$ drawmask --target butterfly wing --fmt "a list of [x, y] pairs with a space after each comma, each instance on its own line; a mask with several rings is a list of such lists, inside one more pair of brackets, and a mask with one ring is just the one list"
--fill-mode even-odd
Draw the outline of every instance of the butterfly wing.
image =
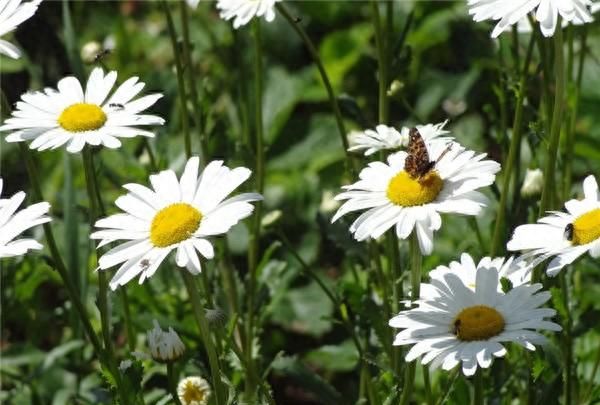
[[422, 176], [429, 171], [432, 167], [426, 145], [420, 133], [416, 128], [412, 128], [409, 133], [409, 144], [407, 149], [408, 155], [405, 162], [404, 170], [413, 178], [417, 178]]

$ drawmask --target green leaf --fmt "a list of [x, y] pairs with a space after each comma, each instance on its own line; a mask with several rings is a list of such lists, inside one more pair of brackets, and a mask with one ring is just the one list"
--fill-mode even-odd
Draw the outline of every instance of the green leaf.
[[306, 356], [304, 360], [322, 369], [337, 372], [345, 372], [352, 371], [358, 363], [359, 359], [359, 355], [352, 340], [347, 340], [337, 345], [326, 345], [310, 352]]
[[365, 23], [352, 26], [350, 29], [331, 33], [324, 39], [319, 49], [320, 55], [333, 87], [337, 89], [341, 88], [342, 83], [347, 72], [357, 63], [361, 56], [363, 51], [368, 44], [373, 34], [373, 29], [371, 24]]
[[273, 369], [277, 372], [291, 378], [307, 391], [312, 392], [321, 403], [329, 405], [340, 404], [341, 395], [338, 391], [318, 375], [310, 370], [294, 356], [291, 357], [278, 357], [273, 363]]

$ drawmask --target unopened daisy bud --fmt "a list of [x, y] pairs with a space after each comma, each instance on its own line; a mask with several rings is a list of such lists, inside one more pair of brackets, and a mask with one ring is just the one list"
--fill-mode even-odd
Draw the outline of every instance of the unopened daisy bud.
[[539, 169], [527, 169], [525, 177], [523, 184], [521, 188], [521, 195], [524, 197], [532, 197], [541, 194], [543, 186], [543, 172]]
[[177, 389], [177, 394], [180, 400], [183, 405], [206, 405], [211, 394], [210, 386], [206, 380], [197, 376], [183, 378], [179, 383]]
[[99, 42], [95, 41], [90, 41], [85, 44], [82, 48], [80, 54], [82, 61], [86, 63], [90, 64], [95, 62], [96, 56], [102, 52], [102, 46]]
[[227, 321], [227, 316], [225, 312], [219, 308], [215, 308], [217, 309], [207, 309], [206, 312], [206, 318], [210, 324], [224, 325]]
[[119, 370], [122, 372], [124, 372], [133, 365], [132, 361], [128, 359], [129, 360], [122, 360], [119, 366]]
[[405, 87], [404, 83], [398, 80], [394, 80], [390, 85], [387, 91], [387, 97], [391, 97], [397, 94]]
[[324, 214], [332, 213], [338, 209], [341, 204], [339, 201], [335, 200], [335, 193], [329, 190], [323, 191], [321, 202], [319, 207], [319, 211]]
[[170, 326], [168, 332], [163, 331], [157, 321], [154, 319], [154, 329], [147, 332], [147, 338], [152, 357], [154, 360], [162, 362], [168, 362], [176, 360], [182, 355], [185, 350], [185, 346], [175, 331]]
[[281, 219], [282, 215], [282, 211], [280, 210], [275, 210], [268, 213], [262, 218], [261, 223], [261, 227], [264, 228], [270, 227], [274, 225]]

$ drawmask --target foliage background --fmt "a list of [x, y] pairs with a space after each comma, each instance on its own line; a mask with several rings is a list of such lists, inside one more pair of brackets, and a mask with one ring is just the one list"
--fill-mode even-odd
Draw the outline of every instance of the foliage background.
[[[392, 400], [397, 381], [379, 354], [382, 338], [389, 337], [377, 290], [372, 292], [366, 246], [351, 240], [347, 220], [331, 225], [333, 193], [352, 180], [344, 175], [343, 150], [323, 86], [308, 52], [284, 19], [280, 16], [271, 24], [263, 24], [265, 80], [264, 111], [267, 151], [266, 212], [280, 210], [281, 218], [266, 230], [260, 244], [265, 255], [260, 272], [261, 331], [258, 356], [265, 367], [270, 366], [269, 380], [278, 404], [354, 404], [358, 394], [358, 355], [325, 294], [302, 271], [300, 264], [282, 242], [282, 233], [304, 261], [344, 298], [372, 345], [368, 354], [382, 403]], [[504, 162], [512, 120], [517, 79], [510, 34], [495, 42], [489, 38], [490, 25], [472, 23], [463, 1], [396, 1], [392, 75], [401, 87], [391, 98], [392, 124], [396, 126], [450, 120], [449, 127], [459, 142]], [[17, 404], [105, 403], [108, 399], [106, 390], [59, 280], [42, 253], [2, 262], [1, 401]], [[151, 142], [162, 168], [181, 169], [185, 160], [172, 51], [163, 14], [157, 2], [117, 1], [83, 1], [71, 3], [78, 50], [89, 41], [114, 44], [115, 50], [103, 60], [107, 67], [119, 71], [119, 82], [134, 74], [147, 84], [145, 91], [166, 94], [152, 110], [168, 120]], [[212, 158], [224, 158], [229, 166], [253, 165], [253, 154], [242, 139], [252, 125], [252, 69], [253, 55], [249, 28], [236, 31], [218, 17], [213, 3], [203, 1], [192, 15], [191, 35], [198, 88], [202, 98], [204, 130], [209, 134]], [[289, 2], [316, 44], [341, 102], [348, 129], [372, 128], [377, 124], [377, 59], [368, 2]], [[92, 268], [84, 177], [80, 157], [58, 151], [37, 154], [46, 199], [52, 204], [53, 225], [72, 274], [82, 290], [96, 327], [100, 327], [95, 305], [98, 281]], [[53, 85], [71, 71], [65, 46], [61, 1], [45, 1], [37, 14], [19, 28], [15, 36], [30, 57], [17, 62], [1, 58], [2, 89], [12, 105], [24, 91]], [[207, 374], [188, 298], [173, 267], [166, 263], [148, 283], [127, 285], [140, 350], [144, 349], [144, 332], [155, 318], [164, 326], [171, 325], [184, 337], [190, 358], [181, 374]], [[600, 343], [600, 264], [586, 256], [572, 271], [576, 365], [582, 392], [592, 383], [593, 397], [600, 401], [600, 374], [590, 381]], [[600, 26], [588, 26], [588, 47], [576, 133], [573, 188], [564, 193], [581, 195], [580, 182], [588, 174], [600, 174]], [[425, 260], [424, 271], [457, 258], [464, 250], [479, 258], [487, 254], [499, 189], [492, 187], [488, 193], [493, 203], [477, 221], [482, 237], [478, 240], [474, 221], [444, 217], [444, 226], [436, 236], [434, 253]], [[104, 150], [97, 156], [103, 198], [110, 214], [117, 210], [112, 202], [123, 192], [122, 183], [146, 183], [151, 164], [140, 139], [134, 138], [117, 151]], [[229, 302], [222, 273], [223, 266], [234, 266], [240, 299], [244, 298], [248, 224], [240, 224], [218, 246], [221, 258], [209, 264], [206, 272], [221, 309], [228, 314]], [[541, 167], [548, 136], [538, 118], [542, 72], [538, 65], [530, 90], [525, 119], [527, 125], [519, 168], [521, 180], [526, 167]], [[487, 389], [502, 404], [524, 397], [528, 371], [520, 349], [505, 359], [495, 361]], [[543, 353], [532, 358], [540, 402], [554, 403], [560, 390], [559, 336]], [[1, 154], [5, 195], [28, 187], [27, 174], [16, 145], [1, 142]], [[165, 398], [164, 366], [148, 363], [142, 378], [148, 404]], [[537, 201], [520, 198], [515, 192], [508, 228], [535, 219]], [[124, 335], [122, 301], [111, 293], [114, 337], [121, 360], [129, 353]], [[456, 379], [448, 403], [467, 403], [470, 394], [467, 381]], [[446, 371], [432, 375], [435, 393], [444, 392], [451, 382]], [[232, 385], [243, 377], [231, 356]], [[423, 401], [422, 377], [418, 375], [416, 401]], [[520, 36], [518, 45], [522, 55], [528, 36]], [[407, 262], [407, 245], [401, 244], [402, 261]]]

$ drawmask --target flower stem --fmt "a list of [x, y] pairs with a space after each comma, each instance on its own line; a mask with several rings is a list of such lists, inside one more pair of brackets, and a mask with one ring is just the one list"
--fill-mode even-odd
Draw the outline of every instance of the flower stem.
[[[247, 317], [245, 350], [247, 367], [246, 386], [247, 399], [251, 400], [255, 395], [258, 382], [256, 379], [258, 374], [253, 356], [255, 312], [255, 298], [257, 287], [257, 277], [259, 258], [262, 209], [262, 202], [259, 201], [256, 205], [253, 217], [249, 245], [248, 259], [249, 279], [247, 306]], [[262, 100], [263, 88], [263, 61], [262, 40], [260, 20], [253, 21], [253, 34], [255, 53], [254, 57], [255, 89], [254, 93], [255, 97], [254, 105], [255, 109], [255, 169], [256, 191], [262, 194], [264, 187], [264, 137]]]
[[544, 173], [544, 186], [540, 203], [539, 216], [542, 217], [553, 205], [555, 194], [555, 175], [558, 147], [562, 123], [565, 87], [564, 57], [563, 46], [563, 33], [561, 27], [561, 17], [559, 16], [557, 22], [557, 28], [554, 35], [554, 53], [555, 59], [554, 63], [555, 75], [555, 90], [554, 107], [552, 117], [552, 123], [550, 135], [550, 140]]
[[332, 109], [334, 113], [341, 141], [346, 155], [347, 165], [347, 170], [355, 173], [356, 169], [355, 163], [349, 151], [349, 143], [341, 111], [331, 83], [322, 61], [320, 57], [319, 53], [310, 38], [300, 24], [301, 20], [293, 17], [281, 1], [280, 2], [276, 4], [277, 9], [289, 23], [294, 30], [300, 37], [304, 43], [316, 64], [322, 80], [327, 92]]
[[183, 54], [185, 65], [185, 70], [187, 74], [190, 96], [194, 110], [194, 114], [193, 115], [196, 127], [200, 135], [200, 141], [202, 156], [201, 161], [206, 162], [209, 157], [208, 144], [208, 139], [203, 127], [202, 120], [202, 111], [196, 85], [196, 74], [191, 56], [191, 44], [189, 30], [189, 19], [188, 6], [185, 1], [181, 1], [180, 4], [182, 27], [183, 37]]
[[[571, 110], [570, 120], [568, 124], [566, 138], [566, 149], [564, 175], [564, 200], [569, 199], [572, 181], [572, 165], [575, 142], [575, 129], [579, 107], [581, 88], [586, 53], [587, 41], [587, 25], [582, 27], [581, 46], [578, 64], [578, 69], [573, 90], [574, 93], [572, 99], [573, 104]], [[572, 80], [570, 76], [568, 80]]]
[[[87, 192], [90, 206], [89, 209], [89, 215], [90, 229], [92, 229], [99, 215], [98, 200], [98, 188], [93, 163], [93, 157], [90, 149], [86, 146], [82, 153]], [[108, 283], [105, 271], [101, 270], [97, 272], [99, 281], [98, 306], [101, 317], [102, 332], [103, 336], [105, 349], [109, 354], [113, 352], [112, 341], [110, 334], [110, 316], [108, 306]]]
[[[496, 218], [495, 225], [490, 253], [490, 257], [495, 257], [500, 251], [500, 245], [505, 238], [505, 222], [508, 198], [513, 169], [516, 162], [521, 144], [522, 124], [527, 84], [529, 76], [529, 70], [533, 52], [536, 34], [532, 33], [527, 52], [519, 84], [515, 116], [513, 124], [512, 135], [507, 159], [505, 164], [501, 195]], [[515, 178], [515, 183], [519, 180]]]
[[483, 374], [483, 369], [478, 368], [476, 372], [473, 380], [474, 390], [474, 398], [473, 405], [484, 405], [484, 397]]
[[423, 376], [424, 380], [424, 384], [426, 399], [426, 401], [428, 405], [434, 405], [434, 403], [430, 379], [430, 374], [429, 367], [426, 365], [422, 365]]
[[[76, 287], [71, 280], [55, 240], [50, 223], [44, 223], [43, 228], [48, 246], [53, 262], [53, 266], [59, 274], [66, 288], [68, 294], [81, 320], [84, 329], [97, 355], [102, 363], [106, 362], [105, 354], [99, 339], [91, 324], [89, 315]], [[26, 145], [20, 142], [19, 146], [26, 165], [35, 198], [39, 201], [44, 201], [43, 195], [41, 189], [39, 178], [32, 155]]]
[[[420, 293], [421, 272], [422, 262], [422, 255], [419, 246], [418, 238], [416, 234], [416, 230], [414, 230], [411, 236], [410, 243], [411, 282], [411, 300], [414, 302], [419, 299]], [[415, 360], [407, 365], [404, 380], [404, 386], [400, 402], [401, 405], [407, 405], [411, 400], [415, 376], [416, 365]]]
[[185, 148], [186, 155], [189, 160], [192, 154], [191, 137], [189, 127], [186, 91], [185, 86], [182, 55], [181, 55], [179, 47], [177, 34], [175, 28], [172, 15], [166, 0], [161, 1], [167, 20], [167, 24], [175, 59], [177, 80], [178, 86], [178, 91], [180, 99], [180, 107], [182, 124], [182, 128], [184, 136]]
[[192, 304], [194, 316], [196, 320], [203, 343], [208, 356], [211, 373], [211, 377], [215, 391], [215, 399], [216, 405], [222, 405], [226, 404], [225, 392], [221, 380], [221, 375], [219, 361], [215, 345], [211, 336], [208, 322], [205, 315], [205, 310], [200, 296], [198, 292], [198, 288], [194, 278], [186, 269], [181, 269], [181, 273]]
[[173, 362], [169, 361], [166, 365], [167, 369], [167, 373], [168, 387], [170, 393], [176, 405], [182, 405], [177, 392], [177, 376], [175, 372]]
[[562, 347], [564, 359], [564, 374], [563, 379], [564, 385], [563, 389], [565, 397], [565, 404], [572, 404], [572, 375], [573, 362], [572, 327], [572, 323], [569, 298], [569, 284], [567, 280], [567, 270], [565, 270], [560, 272], [560, 282], [563, 300], [563, 305], [565, 309], [565, 318], [563, 322], [563, 340]]

